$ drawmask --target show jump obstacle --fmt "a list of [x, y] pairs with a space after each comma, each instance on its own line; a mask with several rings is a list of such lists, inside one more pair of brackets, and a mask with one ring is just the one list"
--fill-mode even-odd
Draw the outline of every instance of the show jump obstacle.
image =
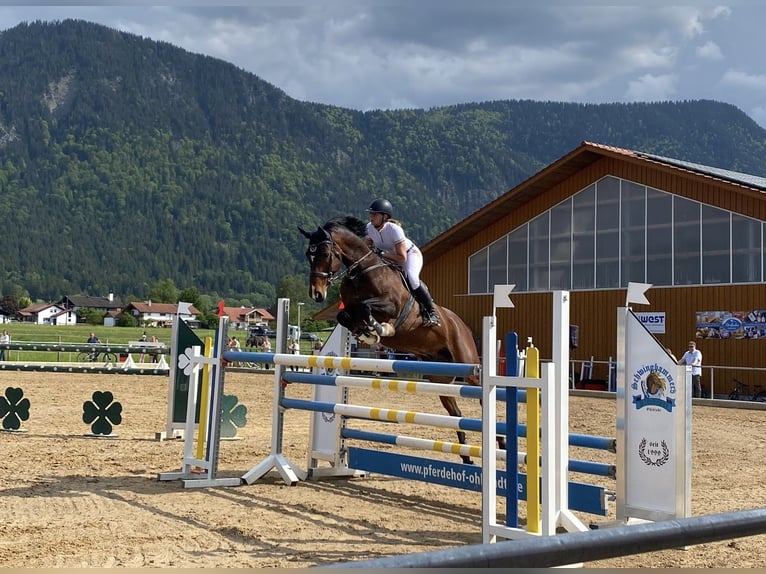
[[[189, 374], [183, 467], [180, 472], [160, 474], [160, 480], [183, 479], [185, 487], [251, 484], [275, 469], [287, 484], [338, 476], [357, 476], [371, 471], [482, 492], [484, 542], [553, 534], [560, 528], [574, 532], [588, 529], [571, 510], [607, 515], [605, 487], [568, 481], [568, 474], [576, 461], [569, 461], [568, 446], [574, 442], [568, 432], [569, 292], [553, 291], [553, 360], [539, 364], [535, 347], [526, 349], [526, 377], [497, 375], [496, 308], [513, 306], [509, 296], [513, 286], [496, 286], [493, 315], [483, 319], [482, 365], [474, 365], [351, 357], [351, 338], [346, 330], [338, 326], [318, 355], [286, 355], [288, 299], [278, 300], [276, 353], [225, 352], [227, 317], [221, 317], [213, 351], [204, 355], [196, 345], [173, 357], [175, 368]], [[649, 520], [689, 515], [688, 435], [683, 435], [690, 404], [689, 376], [663, 363], [657, 349], [665, 350], [657, 341], [638, 343], [629, 317], [653, 339], [626, 305], [618, 333], [618, 374], [622, 373], [618, 402], [617, 510], [622, 524], [633, 518]], [[270, 454], [240, 478], [218, 479], [216, 475], [225, 360], [275, 363]], [[411, 393], [448, 394], [482, 399], [482, 420], [348, 404], [349, 389], [356, 387]], [[349, 424], [354, 418], [482, 431], [482, 447], [353, 429]], [[285, 456], [282, 449], [285, 410], [296, 409], [312, 412], [307, 469], [302, 470]], [[461, 376], [480, 373], [482, 389], [458, 384], [444, 386], [418, 380], [398, 380], [351, 376], [351, 370], [404, 375], [410, 373]], [[360, 440], [482, 458], [481, 467], [354, 446]], [[666, 396], [638, 397], [649, 373], [669, 378]], [[313, 384], [313, 401], [293, 399], [286, 396], [287, 383]], [[518, 528], [518, 500], [527, 500], [527, 529]], [[206, 432], [200, 432], [195, 455], [193, 440], [197, 404]], [[665, 413], [673, 411], [680, 417], [665, 434], [659, 427]], [[497, 495], [506, 496], [506, 524], [498, 524]], [[197, 382], [199, 369], [205, 367], [206, 398], [201, 401]], [[527, 426], [517, 424], [519, 401], [526, 401]], [[496, 434], [507, 435], [507, 451], [495, 450]], [[527, 463], [527, 476], [518, 473], [518, 464], [497, 465], [497, 460]], [[518, 353], [514, 336], [505, 343], [509, 359]], [[527, 453], [518, 452], [518, 436], [527, 436]], [[286, 372], [287, 365], [311, 369], [312, 373]], [[498, 421], [498, 402], [506, 406], [505, 422]], [[648, 424], [639, 420], [644, 406], [653, 418]], [[520, 362], [508, 360], [512, 375]], [[658, 510], [657, 491], [662, 490], [662, 509]], [[642, 353], [639, 359], [628, 345], [635, 345]], [[629, 472], [642, 475], [634, 480]], [[645, 468], [636, 469], [638, 459]], [[599, 463], [582, 463], [595, 468]]]

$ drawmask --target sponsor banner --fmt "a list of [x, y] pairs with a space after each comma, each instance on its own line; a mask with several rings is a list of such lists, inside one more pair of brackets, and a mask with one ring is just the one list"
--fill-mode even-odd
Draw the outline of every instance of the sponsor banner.
[[[483, 472], [480, 466], [439, 460], [377, 450], [354, 447], [348, 447], [348, 468], [452, 487], [478, 492], [482, 491]], [[569, 509], [605, 516], [609, 514], [604, 505], [605, 488], [601, 486], [571, 481], [568, 484]], [[506, 496], [507, 486], [505, 470], [499, 468], [496, 473], [496, 492], [498, 496]], [[527, 474], [519, 473], [516, 488], [519, 500], [527, 500]]]
[[665, 334], [665, 312], [634, 312], [635, 315], [647, 329], [649, 332], [660, 334]]
[[749, 311], [704, 311], [696, 313], [696, 323], [695, 328], [696, 338], [707, 339], [766, 339], [766, 309], [756, 309]]
[[677, 462], [685, 459], [684, 444], [678, 444], [676, 432], [678, 421], [683, 423], [684, 411], [678, 412], [677, 397], [685, 392], [685, 367], [678, 366], [668, 355], [656, 339], [632, 313], [628, 313], [626, 327], [625, 386], [626, 403], [625, 418], [626, 440], [626, 506], [673, 515], [676, 510], [676, 490]]

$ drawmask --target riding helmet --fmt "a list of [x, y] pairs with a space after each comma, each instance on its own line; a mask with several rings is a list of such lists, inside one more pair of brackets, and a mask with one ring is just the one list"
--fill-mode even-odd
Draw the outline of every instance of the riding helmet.
[[393, 211], [392, 204], [388, 200], [380, 198], [373, 201], [368, 209], [369, 212], [373, 212], [382, 213], [391, 217]]

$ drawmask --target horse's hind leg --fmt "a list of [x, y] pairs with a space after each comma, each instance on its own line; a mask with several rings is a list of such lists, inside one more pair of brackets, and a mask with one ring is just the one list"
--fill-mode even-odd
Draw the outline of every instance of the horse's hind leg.
[[[462, 413], [454, 397], [448, 396], [439, 396], [441, 403], [450, 415], [458, 418], [462, 417]], [[458, 429], [457, 434], [459, 444], [464, 445], [466, 444], [466, 436], [464, 431]], [[461, 458], [465, 464], [473, 464], [473, 462], [468, 455], [461, 455]]]

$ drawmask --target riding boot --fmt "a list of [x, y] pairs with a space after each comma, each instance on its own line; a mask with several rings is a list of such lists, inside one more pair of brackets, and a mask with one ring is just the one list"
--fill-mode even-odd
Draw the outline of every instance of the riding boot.
[[440, 325], [441, 320], [434, 307], [432, 298], [425, 284], [422, 281], [420, 285], [417, 289], [413, 290], [413, 294], [423, 310], [423, 326], [435, 326]]

